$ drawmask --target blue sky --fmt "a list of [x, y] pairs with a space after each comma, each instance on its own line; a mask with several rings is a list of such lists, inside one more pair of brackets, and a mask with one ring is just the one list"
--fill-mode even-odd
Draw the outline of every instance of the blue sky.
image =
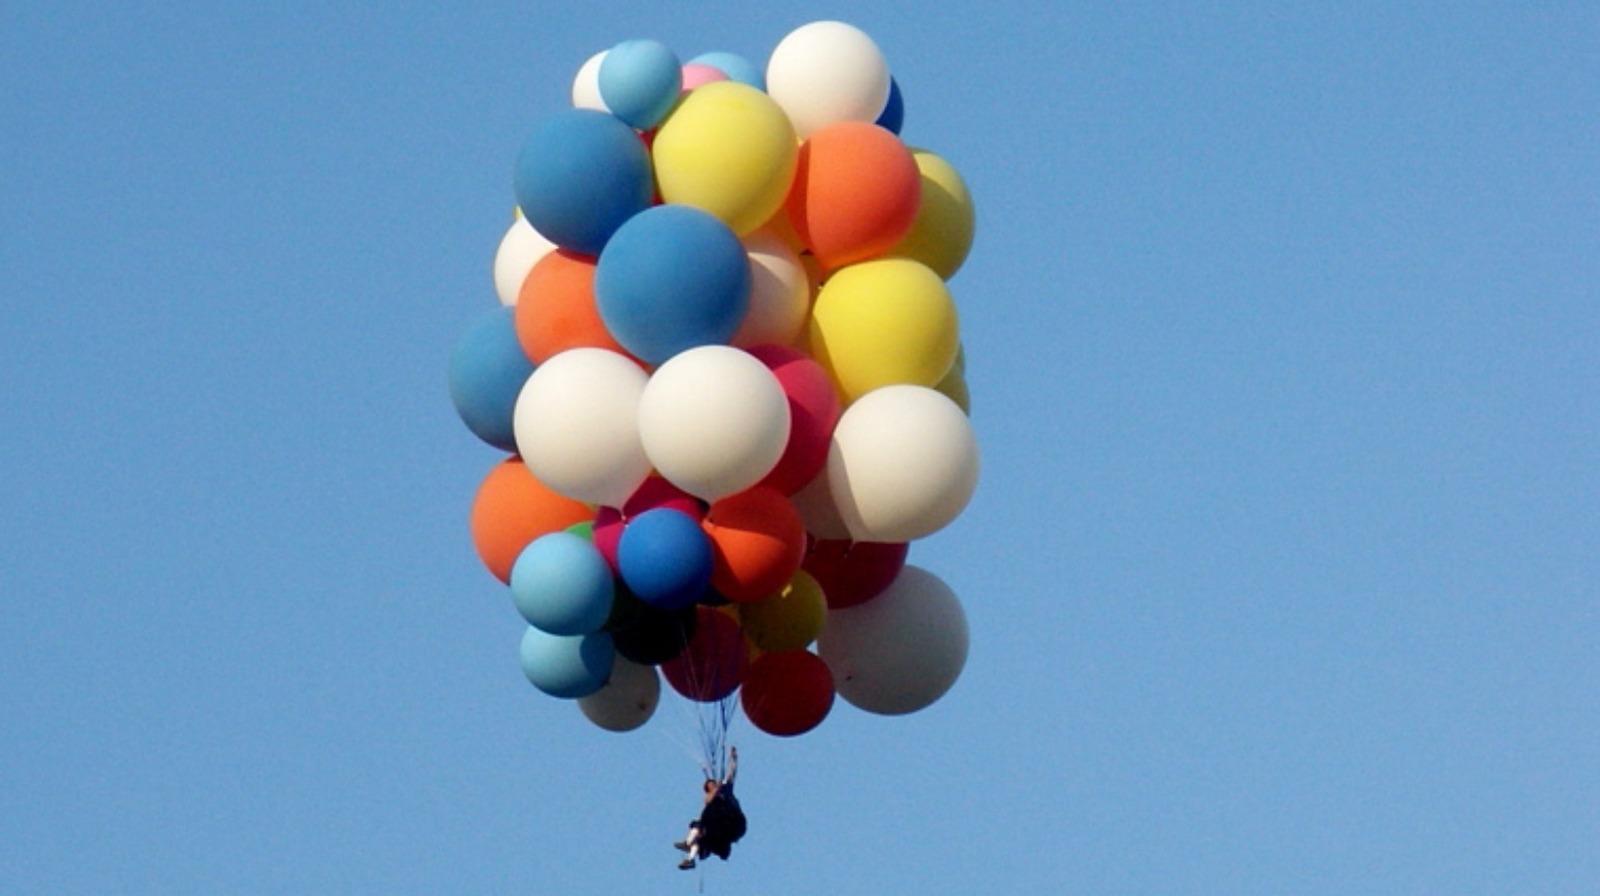
[[840, 705], [817, 731], [787, 741], [736, 728], [751, 835], [700, 879], [709, 893], [1594, 893], [1600, 884], [1600, 219], [1600, 12], [1586, 4], [939, 4], [546, 3], [106, 6], [14, 3], [0, 18], [0, 263], [7, 301], [0, 322], [0, 595], [0, 890], [40, 894], [686, 892], [669, 847], [697, 800], [687, 713], [670, 704], [643, 731], [611, 736], [528, 685], [515, 662], [522, 621], [472, 552], [465, 519], [475, 486], [498, 457], [459, 424], [444, 385], [455, 338], [494, 298], [489, 265], [511, 209], [511, 163], [530, 124], [566, 103], [572, 72], [592, 53], [634, 36], [660, 39], [686, 57], [721, 48], [761, 61], [786, 32], [813, 19], [849, 20], [876, 38], [907, 98], [905, 137], [955, 164], [975, 196], [979, 225], [971, 260], [953, 280], [984, 467], [978, 494], [959, 521], [911, 550], [962, 597], [973, 633], [969, 664], [953, 691], [920, 715], [883, 719]]

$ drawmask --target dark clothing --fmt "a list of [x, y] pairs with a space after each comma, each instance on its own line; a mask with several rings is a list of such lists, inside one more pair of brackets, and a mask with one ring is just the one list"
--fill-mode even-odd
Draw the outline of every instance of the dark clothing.
[[730, 784], [722, 786], [717, 794], [706, 804], [698, 820], [691, 825], [700, 832], [697, 843], [701, 855], [715, 855], [724, 860], [728, 859], [732, 844], [743, 837], [747, 828], [746, 819]]

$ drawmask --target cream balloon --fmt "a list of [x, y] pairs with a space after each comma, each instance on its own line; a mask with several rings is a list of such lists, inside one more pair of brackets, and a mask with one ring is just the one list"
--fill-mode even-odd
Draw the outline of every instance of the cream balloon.
[[750, 261], [751, 281], [749, 309], [743, 322], [730, 340], [733, 345], [746, 348], [767, 344], [794, 346], [799, 340], [806, 323], [811, 301], [811, 282], [798, 254], [783, 237], [771, 230], [763, 228], [748, 235], [743, 239]]
[[890, 93], [890, 70], [878, 46], [866, 33], [851, 25], [836, 21], [820, 21], [804, 25], [785, 36], [773, 50], [766, 71], [767, 93], [784, 109], [802, 140], [821, 127], [843, 121], [875, 122], [884, 109]]
[[571, 94], [572, 103], [574, 107], [610, 112], [601, 96], [599, 86], [599, 70], [608, 51], [600, 51], [585, 61], [576, 74], [572, 85]]
[[662, 477], [681, 489], [707, 501], [714, 501], [753, 486], [775, 466], [787, 444], [790, 427], [788, 400], [775, 376], [761, 361], [740, 349], [712, 344], [690, 349], [668, 359], [650, 377], [639, 403], [638, 428], [646, 456]]
[[849, 540], [853, 538], [840, 514], [832, 494], [826, 468], [813, 479], [813, 480], [791, 496], [791, 500], [805, 525], [807, 532], [815, 538], [831, 540]]
[[641, 727], [652, 717], [659, 703], [660, 693], [660, 680], [655, 668], [634, 663], [618, 655], [614, 661], [610, 679], [600, 690], [577, 700], [578, 706], [586, 718], [600, 728], [613, 732], [627, 732]]
[[942, 529], [960, 514], [975, 491], [978, 475], [978, 455], [975, 435], [968, 419], [956, 402], [931, 388], [913, 385], [892, 385], [871, 391], [845, 409], [834, 431], [826, 470], [829, 488], [839, 514], [855, 541], [908, 542]]
[[562, 495], [591, 504], [620, 507], [649, 474], [650, 466], [639, 437], [638, 412], [648, 376], [634, 361], [616, 352], [595, 348], [578, 348], [558, 353], [537, 367], [524, 385], [514, 406], [513, 425], [518, 451], [529, 470], [543, 483]]
[[838, 696], [864, 711], [884, 715], [902, 715], [924, 709], [946, 694], [960, 676], [968, 656], [969, 632], [965, 612], [953, 591], [937, 576], [917, 566], [906, 565], [886, 591], [861, 604], [828, 612], [817, 645], [817, 652], [832, 671]]
[[508, 308], [515, 305], [526, 277], [536, 263], [556, 247], [552, 243], [530, 225], [518, 210], [514, 220], [499, 244], [494, 258], [493, 273], [495, 287], [500, 303]]

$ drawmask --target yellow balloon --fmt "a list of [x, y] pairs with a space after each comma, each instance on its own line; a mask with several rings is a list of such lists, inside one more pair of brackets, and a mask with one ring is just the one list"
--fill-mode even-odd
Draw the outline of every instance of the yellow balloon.
[[797, 168], [798, 142], [788, 116], [766, 93], [736, 81], [717, 81], [690, 90], [658, 130], [651, 147], [656, 180], [663, 202], [693, 206], [713, 214], [741, 236], [760, 227], [782, 207]]
[[785, 587], [773, 596], [759, 602], [737, 605], [743, 633], [752, 646], [762, 653], [804, 649], [818, 638], [826, 617], [826, 599], [821, 587], [809, 573], [799, 569]]
[[925, 150], [913, 149], [912, 154], [921, 175], [922, 196], [917, 215], [909, 232], [889, 253], [919, 260], [948, 281], [965, 261], [973, 240], [975, 228], [975, 211], [968, 191], [958, 172], [944, 159]]
[[943, 280], [925, 264], [906, 258], [893, 257], [870, 260], [839, 269], [822, 285], [814, 302], [808, 344], [815, 359], [829, 372], [847, 405], [873, 389], [892, 384], [911, 384], [932, 387], [941, 381], [954, 363], [960, 345], [956, 306]]

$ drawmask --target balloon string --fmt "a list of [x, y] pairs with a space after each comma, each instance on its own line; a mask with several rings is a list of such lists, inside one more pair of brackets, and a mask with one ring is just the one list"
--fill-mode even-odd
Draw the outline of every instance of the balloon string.
[[[700, 700], [688, 698], [695, 716], [701, 743], [702, 756], [701, 767], [707, 778], [720, 781], [726, 773], [726, 748], [729, 731], [737, 717], [738, 690], [736, 688], [725, 696], [715, 700]], [[695, 696], [722, 692], [726, 683], [721, 680], [722, 664], [716, 661], [727, 651], [719, 649], [724, 645], [713, 643], [708, 654], [712, 661], [702, 668], [695, 655], [685, 655], [683, 668], [689, 691]], [[742, 649], [742, 644], [728, 645], [735, 649]]]

